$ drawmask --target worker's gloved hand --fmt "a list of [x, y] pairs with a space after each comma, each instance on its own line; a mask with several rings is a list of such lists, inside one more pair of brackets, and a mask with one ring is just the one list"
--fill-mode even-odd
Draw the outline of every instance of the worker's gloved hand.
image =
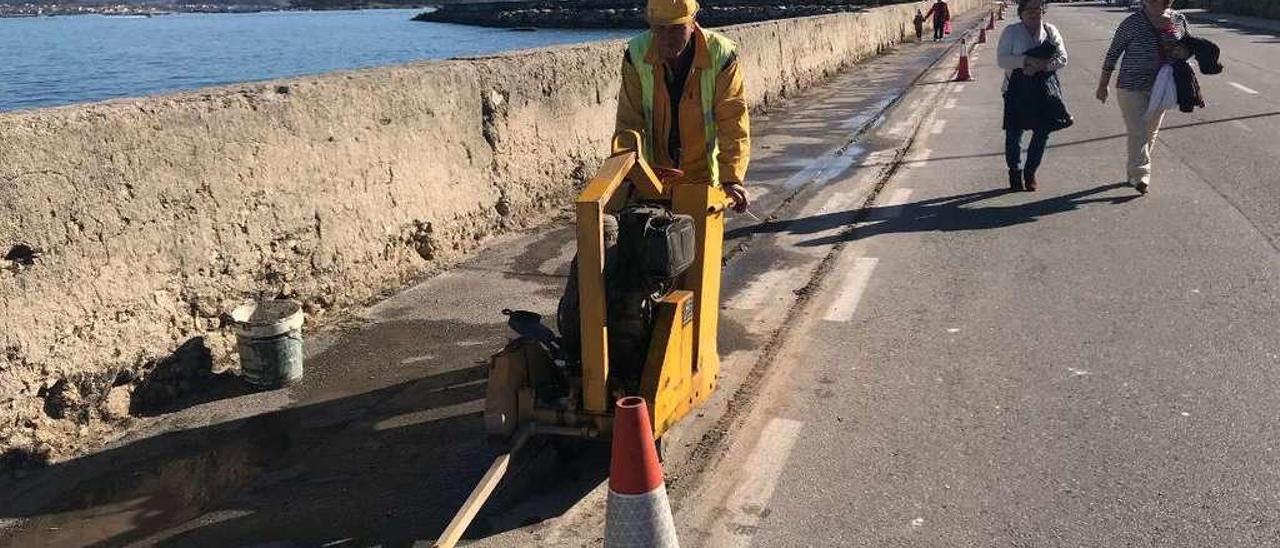
[[749, 196], [744, 186], [739, 183], [730, 183], [723, 186], [723, 190], [732, 202], [732, 209], [736, 212], [741, 213], [747, 210], [750, 204]]
[[659, 181], [665, 183], [676, 179], [683, 176], [683, 171], [678, 169], [671, 168], [660, 166], [652, 166], [652, 168]]

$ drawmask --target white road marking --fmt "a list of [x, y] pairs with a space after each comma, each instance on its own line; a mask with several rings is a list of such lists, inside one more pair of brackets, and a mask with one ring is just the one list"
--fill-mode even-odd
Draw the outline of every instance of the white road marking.
[[1235, 120], [1231, 123], [1242, 130], [1253, 132], [1252, 128], [1240, 120]]
[[1234, 82], [1229, 82], [1230, 85], [1246, 93], [1255, 95], [1259, 94], [1259, 92], [1238, 83]]
[[908, 188], [898, 188], [893, 191], [889, 198], [876, 204], [876, 212], [871, 220], [887, 220], [898, 216], [902, 214], [905, 208], [903, 207], [907, 202], [912, 194], [912, 190]]
[[548, 275], [555, 275], [561, 267], [567, 268], [571, 261], [576, 250], [576, 240], [571, 239], [562, 246], [556, 255], [548, 259], [538, 266], [537, 272]]
[[845, 322], [851, 320], [863, 293], [868, 285], [874, 270], [878, 262], [878, 258], [858, 257], [853, 262], [852, 267], [847, 269], [840, 291], [832, 301], [825, 316], [826, 321]]
[[958, 84], [954, 86], [953, 90], [957, 93], [962, 93], [966, 87], [966, 84], [961, 83], [963, 84]]
[[776, 418], [769, 422], [761, 433], [756, 446], [741, 469], [741, 474], [746, 475], [728, 500], [730, 516], [725, 522], [726, 530], [716, 531], [729, 538], [713, 539], [712, 546], [746, 547], [751, 545], [754, 534], [763, 518], [778, 481], [797, 440], [803, 423], [798, 421]]
[[1087, 371], [1074, 368], [1067, 368], [1074, 376], [1086, 376], [1092, 374]]
[[947, 120], [937, 120], [931, 130], [931, 134], [938, 135], [942, 133], [947, 123]]
[[783, 297], [791, 296], [782, 290], [786, 281], [799, 279], [797, 269], [774, 269], [760, 276], [725, 304], [727, 308], [739, 310], [754, 310], [766, 304], [774, 304], [770, 301]]
[[954, 109], [957, 104], [958, 99], [953, 97], [946, 102], [943, 107], [945, 109]]
[[893, 194], [883, 204], [884, 207], [898, 207], [904, 205], [910, 197], [912, 193], [912, 189], [906, 188], [899, 188], [894, 190]]

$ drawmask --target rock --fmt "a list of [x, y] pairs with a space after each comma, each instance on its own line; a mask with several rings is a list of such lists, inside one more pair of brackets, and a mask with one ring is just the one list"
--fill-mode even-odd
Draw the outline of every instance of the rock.
[[110, 419], [123, 419], [130, 417], [130, 407], [132, 396], [132, 392], [128, 386], [117, 386], [110, 390], [100, 407], [100, 410], [103, 416]]

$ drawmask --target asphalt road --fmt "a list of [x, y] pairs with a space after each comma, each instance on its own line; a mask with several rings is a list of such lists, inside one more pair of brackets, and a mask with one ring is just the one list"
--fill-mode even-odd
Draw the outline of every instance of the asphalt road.
[[1072, 60], [1061, 75], [1076, 126], [1052, 136], [1037, 193], [1007, 193], [1000, 130], [1000, 72], [994, 65], [994, 41], [977, 49], [977, 82], [950, 86], [905, 164], [879, 196], [886, 202], [849, 233], [813, 233], [841, 217], [802, 219], [780, 230], [802, 237], [798, 247], [840, 244], [832, 269], [778, 360], [778, 369], [735, 443], [703, 490], [696, 510], [679, 516], [682, 538], [696, 546], [1280, 546], [1280, 267], [1280, 40], [1277, 35], [1193, 24], [1193, 31], [1222, 45], [1226, 73], [1200, 79], [1209, 107], [1191, 114], [1169, 113], [1157, 145], [1152, 193], [1140, 198], [1124, 181], [1123, 123], [1117, 105], [1097, 103], [1092, 94], [1111, 33], [1127, 12], [1094, 4], [1054, 4], [1047, 17], [1063, 32]]

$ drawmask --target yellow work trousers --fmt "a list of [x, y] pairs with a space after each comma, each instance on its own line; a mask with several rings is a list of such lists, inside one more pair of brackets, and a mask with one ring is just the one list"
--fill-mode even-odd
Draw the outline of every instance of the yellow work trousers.
[[1127, 130], [1127, 175], [1129, 184], [1145, 183], [1150, 184], [1153, 146], [1164, 115], [1163, 110], [1149, 118], [1146, 114], [1151, 93], [1117, 88], [1117, 101], [1122, 112]]

